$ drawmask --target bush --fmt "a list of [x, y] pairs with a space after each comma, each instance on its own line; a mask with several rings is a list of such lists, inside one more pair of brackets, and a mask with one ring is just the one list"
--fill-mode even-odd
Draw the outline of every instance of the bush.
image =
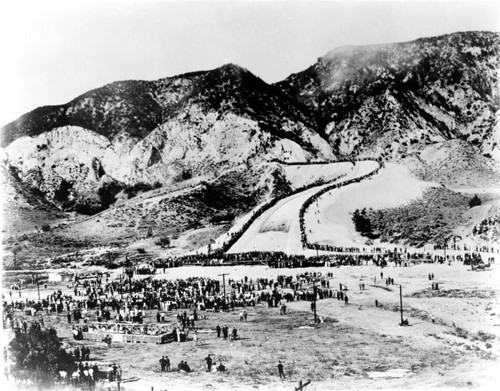
[[51, 228], [49, 224], [44, 224], [41, 226], [41, 230], [44, 232], [50, 232], [51, 230]]
[[372, 231], [371, 223], [369, 218], [367, 215], [366, 207], [361, 210], [356, 209], [353, 214], [352, 220], [355, 226], [356, 231], [366, 236], [368, 236]]
[[145, 192], [162, 187], [162, 185], [160, 182], [156, 182], [152, 185], [147, 183], [141, 182], [138, 183], [134, 185], [130, 186], [129, 186], [124, 189], [124, 193], [127, 194], [128, 199], [135, 197], [137, 194]]
[[92, 215], [96, 214], [102, 210], [101, 206], [97, 204], [86, 202], [77, 202], [75, 205], [74, 210], [78, 213], [86, 215]]
[[470, 208], [481, 205], [482, 203], [481, 199], [476, 195], [474, 195], [474, 196], [469, 202], [469, 204]]
[[170, 247], [171, 241], [172, 240], [168, 237], [163, 237], [161, 238], [155, 242], [155, 244], [161, 246], [162, 248], [166, 248]]
[[100, 199], [102, 210], [107, 208], [116, 201], [116, 195], [122, 190], [122, 186], [115, 182], [110, 182], [104, 184], [98, 191], [98, 195]]
[[181, 180], [187, 180], [192, 178], [192, 174], [190, 170], [188, 169], [183, 169], [181, 175]]
[[65, 180], [62, 180], [59, 186], [59, 188], [55, 191], [54, 195], [54, 199], [59, 202], [63, 202], [67, 201], [70, 193], [70, 191], [73, 186], [73, 184]]
[[213, 226], [214, 225], [222, 223], [226, 223], [230, 222], [234, 220], [235, 216], [233, 213], [228, 213], [224, 214], [216, 215], [210, 218], [210, 222]]

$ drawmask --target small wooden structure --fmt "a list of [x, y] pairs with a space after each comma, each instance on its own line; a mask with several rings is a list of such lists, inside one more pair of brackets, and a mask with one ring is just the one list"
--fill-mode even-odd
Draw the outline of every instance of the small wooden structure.
[[160, 323], [142, 324], [127, 322], [91, 322], [88, 327], [88, 331], [82, 333], [84, 339], [96, 341], [102, 341], [106, 336], [110, 336], [113, 342], [142, 343], [150, 343], [161, 344], [170, 342], [174, 340], [174, 331], [169, 325]]

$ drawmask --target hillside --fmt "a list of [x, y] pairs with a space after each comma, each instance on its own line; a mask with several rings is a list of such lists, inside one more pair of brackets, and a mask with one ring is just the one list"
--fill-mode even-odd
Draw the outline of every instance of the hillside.
[[484, 32], [465, 32], [415, 40], [411, 42], [368, 46], [354, 46], [338, 48], [319, 58], [317, 63], [302, 72], [292, 75], [277, 85], [315, 112], [317, 122], [338, 155], [382, 155], [388, 158], [399, 158], [433, 143], [454, 139], [464, 140], [475, 147], [477, 151], [489, 157], [500, 157], [497, 143], [500, 136], [497, 116], [499, 105], [498, 72], [500, 65], [500, 37], [498, 33]]
[[[153, 241], [167, 234], [181, 251], [193, 250], [228, 232], [230, 223], [214, 226], [209, 222], [225, 213], [238, 217], [247, 215], [254, 207], [309, 183], [333, 179], [327, 163], [344, 158], [373, 157], [402, 164], [421, 180], [459, 189], [494, 191], [498, 186], [500, 175], [498, 70], [500, 66], [500, 34], [487, 32], [466, 32], [416, 40], [412, 42], [338, 48], [319, 58], [316, 64], [272, 86], [244, 68], [230, 64], [211, 70], [184, 74], [152, 81], [119, 81], [90, 91], [65, 104], [37, 108], [2, 128], [0, 139], [4, 176], [3, 192], [8, 195], [3, 207], [7, 223], [3, 229], [9, 235], [34, 235], [35, 228], [50, 222], [57, 239], [55, 251], [75, 236], [83, 239], [72, 247], [109, 241], [126, 244], [145, 239]], [[346, 232], [346, 243], [357, 242], [351, 235], [350, 217], [346, 211], [336, 232]], [[326, 162], [308, 167], [280, 165], [276, 162]], [[388, 178], [371, 200], [384, 196], [384, 186], [399, 184]], [[65, 212], [79, 212], [75, 220], [61, 222]], [[40, 234], [32, 243], [45, 243], [49, 238]], [[26, 253], [31, 252], [28, 236]], [[331, 240], [318, 236], [318, 242]]]
[[[214, 70], [183, 75], [151, 82], [118, 82], [89, 92], [64, 105], [34, 110], [2, 129], [2, 143], [7, 164], [16, 168], [22, 181], [31, 187], [40, 189], [46, 198], [70, 209], [81, 203], [100, 204], [95, 193], [108, 184], [121, 188], [142, 183], [168, 185], [193, 177], [216, 178], [226, 170], [244, 164], [248, 167], [273, 158], [283, 158], [285, 145], [294, 151], [292, 159], [335, 159], [327, 142], [318, 135], [306, 111], [275, 87], [267, 84], [246, 70], [232, 64]], [[58, 200], [55, 193], [67, 187], [68, 199]]]
[[64, 126], [76, 126], [87, 129], [104, 136], [111, 141], [122, 134], [132, 138], [142, 139], [159, 126], [185, 112], [193, 106], [197, 106], [205, 114], [215, 112], [220, 115], [228, 113], [255, 120], [261, 128], [276, 136], [285, 136], [300, 142], [301, 134], [295, 126], [300, 123], [315, 131], [316, 125], [307, 108], [289, 97], [278, 88], [268, 84], [250, 72], [236, 65], [229, 64], [213, 70], [198, 72], [152, 81], [120, 81], [90, 91], [63, 105], [40, 107], [24, 115], [3, 127], [1, 134], [1, 146], [5, 147], [20, 137], [27, 136], [32, 137]]
[[401, 160], [409, 168], [419, 177], [429, 181], [438, 182], [452, 188], [460, 189], [474, 187], [478, 188], [493, 189], [497, 188], [500, 181], [500, 163], [494, 160], [478, 154], [474, 147], [463, 140], [455, 139], [432, 144], [425, 147], [418, 153], [413, 153]]

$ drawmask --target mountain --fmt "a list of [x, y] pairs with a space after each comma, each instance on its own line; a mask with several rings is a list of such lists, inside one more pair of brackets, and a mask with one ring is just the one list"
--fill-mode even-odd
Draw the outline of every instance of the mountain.
[[303, 71], [290, 76], [276, 85], [312, 110], [323, 136], [328, 139], [336, 154], [343, 156], [375, 155], [397, 160], [410, 153], [418, 152], [427, 145], [454, 139], [461, 139], [474, 146], [479, 153], [500, 160], [498, 142], [500, 135], [498, 120], [499, 99], [498, 74], [500, 67], [500, 34], [491, 32], [463, 32], [401, 43], [366, 46], [351, 46], [338, 48], [319, 58], [315, 64]]
[[[269, 84], [244, 68], [230, 64], [212, 70], [189, 73], [153, 81], [119, 81], [90, 91], [65, 104], [37, 108], [2, 128], [0, 134], [0, 159], [5, 179], [2, 190], [10, 199], [2, 206], [10, 221], [5, 231], [14, 234], [33, 231], [33, 226], [60, 220], [51, 229], [60, 242], [75, 247], [86, 245], [87, 239], [94, 243], [129, 242], [150, 236], [168, 235], [191, 249], [206, 244], [227, 230], [228, 226], [213, 226], [213, 217], [240, 216], [261, 203], [290, 190], [277, 159], [298, 162], [333, 160], [349, 157], [378, 157], [404, 164], [422, 178], [453, 187], [491, 187], [498, 183], [500, 158], [498, 113], [499, 105], [500, 34], [488, 32], [464, 32], [400, 43], [336, 48], [319, 59], [314, 65], [275, 84]], [[62, 221], [61, 210], [90, 215]], [[33, 243], [50, 248], [41, 232]], [[33, 253], [28, 245], [26, 254]]]
[[[215, 178], [225, 170], [244, 164], [248, 167], [270, 159], [283, 157], [283, 152], [293, 150], [296, 159], [335, 159], [328, 143], [318, 135], [316, 126], [307, 108], [289, 97], [275, 86], [269, 85], [245, 69], [230, 64], [210, 71], [198, 72], [149, 82], [143, 81], [117, 82], [89, 92], [64, 105], [39, 108], [2, 128], [3, 159], [7, 164], [16, 168], [21, 179], [30, 186], [41, 190], [48, 198], [68, 205], [91, 199], [97, 203], [97, 191], [113, 182], [122, 188], [139, 184], [172, 184], [192, 177]], [[67, 193], [67, 199], [57, 199], [60, 192]]]
[[[59, 127], [76, 126], [91, 130], [111, 140], [126, 133], [129, 137], [143, 138], [160, 125], [173, 118], [190, 106], [197, 105], [205, 112], [216, 111], [220, 113], [230, 112], [257, 120], [259, 124], [271, 131], [281, 133], [283, 123], [287, 121], [299, 121], [314, 128], [315, 123], [307, 123], [312, 119], [297, 102], [291, 99], [278, 88], [268, 84], [248, 71], [236, 65], [228, 64], [210, 71], [196, 72], [156, 81], [126, 81], [116, 82], [88, 92], [63, 105], [37, 108], [4, 127], [1, 133], [1, 146], [5, 147], [17, 138], [24, 136], [35, 136]], [[298, 135], [288, 134], [296, 138]]]

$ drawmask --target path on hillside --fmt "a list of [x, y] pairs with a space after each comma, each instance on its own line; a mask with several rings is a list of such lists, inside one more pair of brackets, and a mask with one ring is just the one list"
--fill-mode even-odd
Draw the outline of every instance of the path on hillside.
[[228, 253], [235, 253], [255, 251], [282, 251], [288, 254], [302, 254], [307, 251], [302, 248], [299, 216], [299, 212], [301, 207], [307, 199], [322, 190], [332, 185], [332, 183], [343, 182], [347, 180], [361, 177], [373, 171], [378, 166], [376, 162], [372, 161], [357, 162], [354, 168], [351, 163], [339, 163], [333, 168], [338, 171], [338, 175], [345, 175], [336, 181], [324, 185], [316, 186], [312, 188], [290, 196], [282, 200], [265, 212], [255, 220], [236, 243], [229, 249]]

